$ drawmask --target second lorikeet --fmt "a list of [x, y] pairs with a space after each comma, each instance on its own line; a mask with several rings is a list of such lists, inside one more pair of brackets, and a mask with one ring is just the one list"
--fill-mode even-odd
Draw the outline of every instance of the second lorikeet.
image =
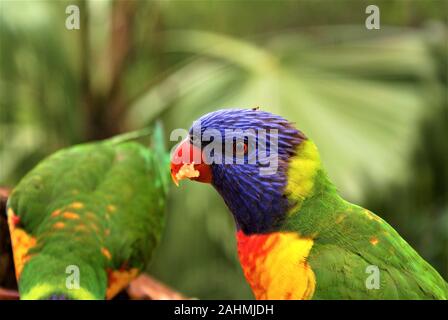
[[138, 132], [125, 134], [108, 140], [78, 145], [61, 150], [45, 159], [26, 175], [15, 188], [8, 199], [7, 212], [17, 280], [21, 299], [111, 299], [146, 267], [159, 240], [164, 222], [164, 211], [169, 178], [169, 154], [164, 150], [161, 127], [157, 125], [152, 133], [154, 146], [150, 149], [132, 140], [148, 133]]
[[[238, 253], [244, 274], [257, 299], [448, 299], [448, 285], [435, 269], [422, 258], [387, 222], [368, 210], [344, 200], [339, 194], [323, 168], [316, 145], [291, 123], [280, 116], [254, 109], [226, 109], [207, 114], [194, 122], [187, 138], [179, 144], [172, 155], [171, 174], [175, 183], [184, 178], [212, 184], [222, 197], [233, 215], [236, 224]], [[264, 154], [276, 157], [260, 157], [262, 145], [278, 148]], [[269, 164], [266, 159], [277, 164], [277, 169], [270, 172], [265, 171]]]

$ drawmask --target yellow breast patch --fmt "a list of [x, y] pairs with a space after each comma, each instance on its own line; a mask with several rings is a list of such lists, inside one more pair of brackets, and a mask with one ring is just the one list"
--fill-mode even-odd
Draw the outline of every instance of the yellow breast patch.
[[288, 299], [311, 299], [314, 293], [316, 282], [315, 275], [310, 266], [307, 262], [307, 258], [313, 245], [313, 240], [308, 238], [301, 238], [295, 233], [276, 233], [257, 235], [246, 235], [240, 230], [237, 235], [238, 243], [238, 251], [240, 260], [245, 276], [251, 287], [256, 298], [261, 300], [266, 299], [281, 300]]

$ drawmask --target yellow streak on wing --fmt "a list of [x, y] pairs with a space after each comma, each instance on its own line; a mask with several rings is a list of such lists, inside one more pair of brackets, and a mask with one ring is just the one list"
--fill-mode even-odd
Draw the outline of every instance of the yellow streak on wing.
[[335, 222], [337, 224], [338, 224], [342, 222], [346, 217], [346, 214], [340, 214], [336, 217]]
[[109, 260], [111, 260], [112, 257], [110, 252], [107, 248], [103, 247], [101, 249], [101, 253]]
[[317, 148], [313, 142], [309, 140], [305, 140], [299, 145], [296, 156], [292, 157], [288, 169], [288, 182], [286, 188], [286, 192], [293, 195], [293, 197], [298, 200], [296, 206], [289, 211], [289, 215], [297, 212], [305, 198], [310, 195], [314, 187], [314, 178], [320, 166], [320, 157]]
[[82, 209], [84, 206], [85, 205], [81, 202], [74, 202], [70, 204], [69, 207], [75, 209]]
[[10, 232], [15, 267], [16, 277], [17, 281], [20, 277], [20, 275], [26, 263], [30, 258], [28, 254], [29, 249], [30, 249], [36, 245], [36, 238], [29, 235], [22, 228], [18, 228], [14, 225], [13, 218], [15, 215], [12, 209], [10, 207], [8, 210], [8, 224]]
[[60, 215], [61, 210], [59, 209], [56, 210], [51, 213], [51, 217], [56, 217]]
[[375, 246], [379, 243], [379, 242], [378, 238], [374, 237], [373, 236], [370, 240], [370, 243]]
[[65, 226], [66, 225], [62, 222], [57, 222], [53, 224], [53, 228], [56, 229], [63, 229]]
[[106, 298], [111, 299], [122, 290], [139, 274], [139, 270], [137, 268], [133, 268], [129, 270], [114, 270], [109, 272], [109, 278], [108, 287], [106, 293]]
[[79, 214], [72, 212], [67, 211], [63, 213], [63, 217], [67, 219], [76, 220], [80, 219], [80, 218]]
[[268, 254], [263, 266], [267, 272], [265, 279], [266, 283], [266, 291], [263, 295], [263, 299], [310, 299], [314, 293], [316, 282], [315, 275], [306, 260], [313, 245], [313, 239], [301, 238], [296, 233], [281, 233], [278, 241]]

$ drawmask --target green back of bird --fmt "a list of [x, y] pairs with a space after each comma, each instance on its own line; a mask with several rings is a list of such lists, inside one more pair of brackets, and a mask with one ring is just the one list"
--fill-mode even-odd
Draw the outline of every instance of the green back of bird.
[[163, 148], [163, 142], [159, 127], [154, 134], [155, 141], [152, 150], [137, 142], [128, 142], [133, 136], [125, 136], [105, 141], [80, 145], [59, 151], [46, 159], [24, 177], [13, 191], [8, 203], [8, 215], [14, 249], [14, 255], [21, 297], [27, 299], [57, 298], [64, 299], [101, 299], [112, 296], [147, 265], [160, 237], [164, 223], [164, 212], [169, 175], [167, 161], [168, 157]]

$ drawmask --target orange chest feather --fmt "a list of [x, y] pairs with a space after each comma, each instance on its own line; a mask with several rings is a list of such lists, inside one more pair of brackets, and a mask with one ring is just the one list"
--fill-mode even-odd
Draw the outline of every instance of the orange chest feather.
[[112, 299], [116, 295], [122, 290], [126, 288], [129, 283], [139, 274], [139, 270], [137, 268], [133, 268], [129, 270], [113, 270], [107, 269], [108, 277], [108, 285], [106, 293], [106, 299]]
[[36, 239], [20, 228], [16, 227], [17, 222], [18, 224], [19, 218], [13, 213], [12, 209], [8, 209], [8, 224], [10, 232], [12, 248], [13, 248], [13, 255], [15, 267], [16, 275], [16, 279], [19, 280], [22, 271], [24, 266], [31, 257], [27, 252], [36, 245]]
[[313, 239], [301, 238], [295, 233], [275, 233], [255, 235], [246, 235], [241, 231], [237, 232], [238, 252], [243, 271], [248, 282], [251, 287], [256, 299], [311, 299], [315, 289], [316, 282], [314, 273], [306, 260], [313, 245]]

